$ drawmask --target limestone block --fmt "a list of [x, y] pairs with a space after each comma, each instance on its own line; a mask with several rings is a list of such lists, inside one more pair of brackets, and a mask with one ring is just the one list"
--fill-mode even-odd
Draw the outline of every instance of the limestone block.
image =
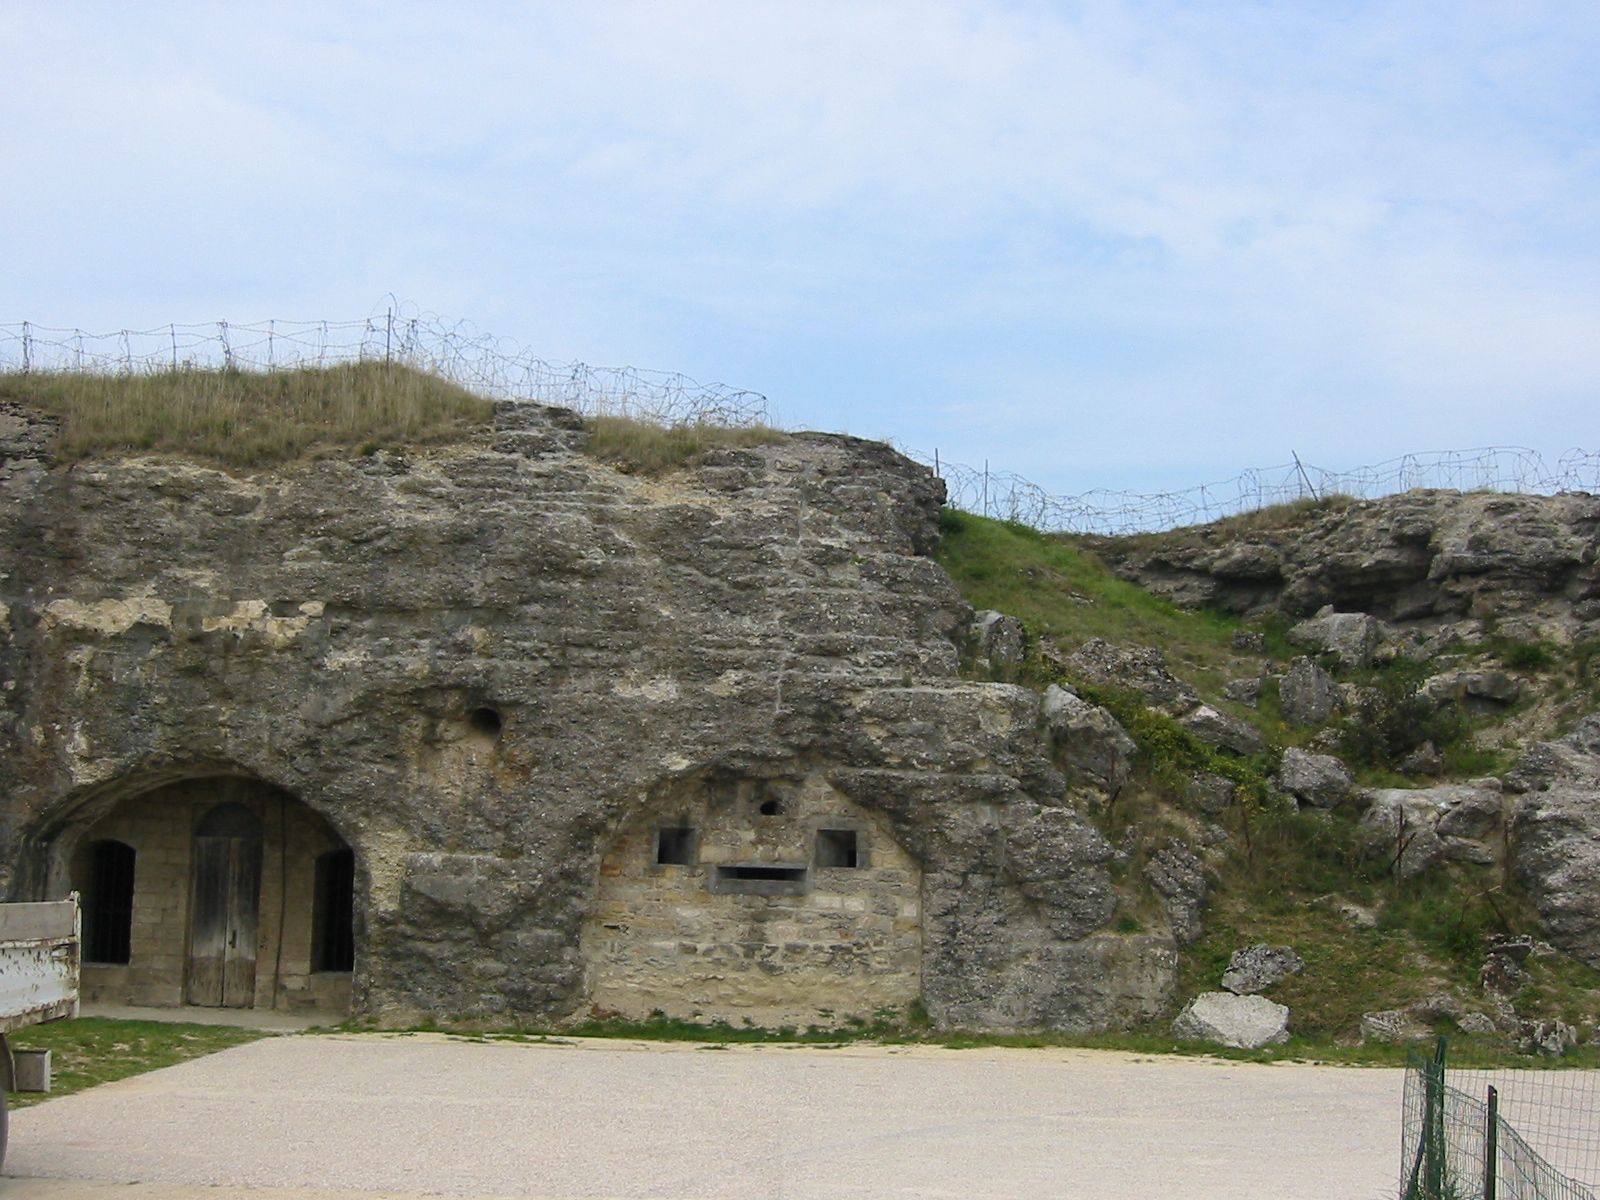
[[982, 610], [976, 613], [971, 627], [980, 655], [996, 665], [1015, 665], [1022, 662], [1026, 654], [1026, 632], [1021, 622], [1015, 617], [992, 610]]
[[1339, 705], [1339, 689], [1331, 676], [1309, 658], [1303, 656], [1294, 660], [1290, 670], [1280, 683], [1280, 704], [1284, 719], [1289, 725], [1300, 727], [1323, 724], [1332, 718]]
[[1095, 637], [1077, 648], [1067, 660], [1068, 671], [1086, 683], [1140, 692], [1149, 706], [1170, 715], [1179, 715], [1197, 706], [1201, 700], [1194, 688], [1172, 675], [1160, 650], [1147, 647], [1120, 647]]
[[1305, 969], [1304, 960], [1290, 947], [1262, 943], [1233, 952], [1228, 969], [1221, 978], [1221, 986], [1230, 992], [1241, 995], [1258, 993]]
[[1364, 1013], [1361, 1018], [1360, 1029], [1362, 1040], [1389, 1043], [1424, 1040], [1432, 1036], [1432, 1030], [1417, 1021], [1409, 1010], [1390, 1010]]
[[1180, 1040], [1210, 1042], [1238, 1049], [1256, 1049], [1287, 1041], [1290, 1009], [1259, 995], [1237, 995], [1226, 992], [1205, 992], [1191, 1000], [1172, 1024], [1172, 1034]]
[[1052, 684], [1044, 694], [1042, 713], [1056, 752], [1056, 760], [1069, 780], [1087, 783], [1115, 794], [1126, 782], [1131, 773], [1133, 756], [1137, 751], [1138, 745], [1108, 710], [1088, 703], [1069, 690]]
[[1369, 665], [1382, 637], [1381, 624], [1371, 615], [1364, 613], [1334, 613], [1330, 607], [1319, 612], [1316, 617], [1293, 626], [1286, 635], [1291, 644], [1318, 652], [1335, 654], [1344, 670], [1360, 670]]
[[1208, 705], [1200, 705], [1178, 719], [1180, 724], [1196, 737], [1210, 745], [1229, 749], [1244, 755], [1264, 753], [1269, 747], [1264, 735], [1253, 725]]
[[1340, 759], [1331, 755], [1311, 753], [1297, 748], [1288, 748], [1283, 754], [1279, 770], [1273, 779], [1280, 789], [1293, 796], [1303, 807], [1334, 808], [1351, 794], [1355, 781], [1353, 773]]

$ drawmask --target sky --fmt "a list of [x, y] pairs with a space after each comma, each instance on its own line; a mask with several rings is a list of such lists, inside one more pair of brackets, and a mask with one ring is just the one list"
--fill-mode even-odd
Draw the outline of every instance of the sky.
[[393, 296], [559, 359], [670, 370], [767, 393], [789, 427], [835, 429], [1018, 472], [1059, 493], [1104, 486], [1166, 491], [1290, 459], [1345, 469], [1411, 452], [1493, 445], [1600, 448], [1600, 7], [1590, 2], [1203, 2], [616, 2], [25, 3], [0, 3], [0, 321], [109, 330], [187, 321], [364, 318]]

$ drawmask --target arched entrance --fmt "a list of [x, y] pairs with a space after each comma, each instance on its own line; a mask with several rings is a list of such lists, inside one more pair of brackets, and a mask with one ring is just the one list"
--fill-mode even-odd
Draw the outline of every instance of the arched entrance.
[[250, 778], [212, 777], [174, 783], [124, 799], [81, 834], [69, 859], [72, 886], [83, 895], [85, 926], [82, 996], [88, 1002], [158, 1006], [257, 1007], [343, 1014], [348, 1011], [354, 954], [354, 854], [327, 822], [289, 793]]
[[581, 934], [589, 1001], [595, 1014], [645, 1018], [657, 1010], [675, 1018], [799, 1026], [868, 1019], [886, 1008], [904, 1013], [921, 994], [921, 869], [894, 838], [887, 822], [838, 793], [819, 772], [790, 778], [754, 778], [715, 773], [685, 781], [638, 814], [617, 834], [602, 858], [597, 898]]

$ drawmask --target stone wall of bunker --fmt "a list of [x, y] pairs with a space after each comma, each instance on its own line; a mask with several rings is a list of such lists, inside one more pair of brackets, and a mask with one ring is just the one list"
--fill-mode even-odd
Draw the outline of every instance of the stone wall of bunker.
[[350, 973], [312, 971], [313, 913], [316, 857], [343, 845], [327, 824], [304, 804], [257, 782], [239, 779], [213, 778], [174, 784], [121, 801], [111, 813], [84, 832], [72, 857], [73, 885], [81, 891], [87, 885], [88, 847], [98, 840], [113, 839], [131, 846], [136, 854], [130, 961], [127, 965], [84, 963], [80, 991], [84, 1002], [166, 1007], [183, 1005], [192, 894], [193, 832], [212, 807], [233, 800], [255, 811], [263, 825], [263, 858], [257, 945], [255, 1007], [344, 1013], [350, 1003]]
[[[653, 806], [616, 836], [602, 860], [597, 898], [582, 935], [590, 1013], [643, 1019], [658, 1011], [674, 1018], [764, 1025], [832, 1025], [851, 1018], [869, 1019], [885, 1008], [904, 1013], [921, 995], [921, 873], [916, 863], [894, 840], [886, 824], [814, 776], [788, 786], [746, 780], [742, 785], [693, 788]], [[809, 889], [802, 895], [717, 894], [710, 887], [717, 865], [759, 863], [809, 867]], [[818, 828], [856, 829], [863, 867], [820, 868], [813, 866]], [[698, 831], [698, 861], [693, 865], [658, 865], [654, 862], [658, 830], [682, 825]], [[760, 806], [781, 792], [782, 813], [762, 816]]]

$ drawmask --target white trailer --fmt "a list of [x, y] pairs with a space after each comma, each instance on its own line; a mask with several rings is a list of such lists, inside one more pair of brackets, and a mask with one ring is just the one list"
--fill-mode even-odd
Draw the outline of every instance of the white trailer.
[[81, 920], [77, 895], [55, 902], [0, 904], [0, 1072], [5, 1091], [0, 1091], [0, 1166], [4, 1159], [8, 1129], [5, 1093], [19, 1088], [17, 1062], [9, 1044], [9, 1033], [25, 1026], [78, 1016]]

